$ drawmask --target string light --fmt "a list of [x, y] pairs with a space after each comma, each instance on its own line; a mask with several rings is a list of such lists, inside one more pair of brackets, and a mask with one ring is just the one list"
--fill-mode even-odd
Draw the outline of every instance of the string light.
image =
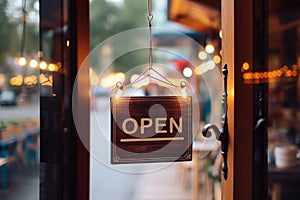
[[[26, 8], [27, 2], [26, 0], [22, 0], [22, 10], [23, 20], [21, 36], [20, 53], [20, 57], [15, 59], [15, 64], [22, 66], [26, 66], [28, 63], [28, 66], [34, 69], [38, 67], [42, 70], [47, 70], [55, 72], [61, 67], [56, 64], [49, 64], [49, 68], [47, 69], [48, 65], [46, 61], [42, 60], [40, 63], [35, 59], [34, 58], [30, 59], [30, 61], [25, 58], [24, 53], [26, 37], [26, 33], [27, 13]], [[44, 85], [46, 84], [50, 86], [52, 86], [52, 74], [48, 77], [44, 76], [46, 75], [41, 74], [39, 78], [35, 75], [25, 76], [24, 78], [22, 75], [18, 75], [9, 79], [11, 80], [9, 81], [10, 85], [15, 86], [20, 86], [24, 85], [27, 87], [31, 87], [38, 84]], [[43, 53], [40, 47], [40, 51], [38, 51], [37, 55], [40, 60], [43, 56]], [[40, 40], [40, 44], [41, 46], [41, 42]]]
[[[27, 61], [27, 60], [24, 56], [25, 43], [26, 39], [26, 34], [27, 12], [26, 10], [27, 0], [22, 0], [22, 8], [23, 20], [21, 38], [20, 53], [20, 57], [17, 59], [16, 60], [17, 62], [15, 63], [21, 66], [27, 66], [25, 65], [29, 64], [29, 67], [33, 68], [37, 68], [38, 67], [42, 70], [48, 70], [52, 72], [57, 72], [59, 69], [58, 65], [51, 63], [48, 65], [43, 59], [39, 64], [37, 60], [33, 59], [30, 60], [29, 63]], [[37, 56], [38, 54], [38, 58], [42, 59], [43, 55], [43, 53], [40, 47], [40, 51], [38, 51]], [[67, 46], [69, 46], [69, 39], [67, 42]], [[41, 41], [40, 44], [41, 46]]]
[[32, 68], [37, 68], [38, 64], [38, 63], [35, 59], [31, 59], [29, 63], [29, 66]]
[[39, 65], [40, 69], [42, 70], [46, 70], [48, 65], [47, 64], [45, 61], [41, 61]]
[[250, 66], [248, 62], [244, 62], [242, 66], [242, 70], [246, 70], [244, 71], [249, 70]]
[[21, 56], [18, 60], [18, 64], [21, 66], [25, 66], [27, 63], [27, 61], [25, 57]]
[[[258, 84], [270, 82], [278, 80], [282, 77], [290, 78], [297, 77], [298, 75], [298, 69], [294, 67], [291, 68], [293, 69], [289, 69], [288, 66], [285, 65], [279, 69], [270, 71], [258, 72], [247, 72], [243, 73], [243, 78], [245, 83], [248, 84]], [[249, 69], [249, 64], [245, 62], [242, 67], [242, 71], [247, 71], [244, 69]]]
[[56, 69], [56, 68], [55, 64], [51, 63], [48, 65], [48, 70], [52, 72], [57, 70]]
[[42, 58], [43, 57], [43, 53], [40, 49], [40, 52], [39, 50], [37, 54], [38, 58]]

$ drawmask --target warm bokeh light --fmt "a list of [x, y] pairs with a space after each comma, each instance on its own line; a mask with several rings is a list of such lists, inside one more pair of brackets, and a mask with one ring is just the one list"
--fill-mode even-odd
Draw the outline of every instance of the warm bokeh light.
[[27, 86], [31, 86], [36, 84], [37, 82], [37, 77], [34, 75], [30, 75], [32, 76], [28, 76], [24, 78], [24, 84]]
[[21, 56], [18, 60], [18, 64], [21, 66], [25, 66], [27, 62], [26, 58], [22, 56], [22, 58]]
[[246, 70], [244, 71], [249, 70], [250, 66], [249, 63], [245, 62], [244, 62], [242, 66], [242, 70]]
[[53, 76], [51, 75], [48, 77], [47, 78], [44, 74], [40, 74], [39, 80], [41, 85], [44, 86], [48, 86], [52, 87], [53, 80]]
[[51, 63], [48, 65], [48, 70], [54, 72], [52, 71], [57, 71], [57, 66], [55, 64]]
[[18, 75], [16, 76], [11, 78], [10, 80], [10, 84], [13, 86], [21, 86], [23, 82], [23, 76], [22, 75]]
[[291, 77], [292, 75], [292, 70], [289, 70], [285, 72], [285, 76], [287, 77]]
[[209, 60], [206, 64], [208, 70], [210, 70], [214, 69], [215, 65], [215, 62], [213, 60]]
[[37, 60], [33, 59], [31, 59], [29, 63], [29, 65], [31, 68], [35, 68], [39, 65], [38, 64]]
[[219, 55], [216, 55], [213, 57], [213, 61], [216, 63], [214, 64], [219, 64], [221, 61], [221, 57]]
[[[282, 75], [282, 74], [281, 70], [276, 70], [276, 76], [279, 77]], [[264, 75], [264, 77], [265, 77], [265, 76]]]
[[292, 75], [292, 76], [296, 77], [298, 74], [299, 73], [295, 70], [293, 70]]
[[215, 51], [215, 47], [211, 44], [207, 44], [205, 48], [205, 51], [210, 54], [214, 52]]
[[69, 47], [70, 45], [70, 41], [68, 39], [66, 42], [66, 46]]
[[43, 70], [47, 69], [47, 65], [48, 66], [46, 62], [45, 61], [41, 61], [39, 66], [41, 70]]
[[222, 30], [220, 30], [219, 32], [219, 36], [222, 40], [223, 35], [222, 37]]
[[43, 57], [43, 52], [42, 51], [38, 51], [37, 55], [39, 58]]
[[188, 78], [192, 76], [193, 72], [191, 68], [187, 67], [185, 69], [184, 67], [183, 74], [184, 76]]
[[199, 67], [200, 66], [196, 67], [194, 71], [196, 75], [201, 75], [201, 72]]
[[291, 78], [299, 76], [298, 75], [297, 67], [293, 67], [296, 65], [292, 65], [293, 70], [288, 68], [288, 66], [284, 65], [284, 66], [276, 70], [260, 72], [247, 72], [243, 73], [243, 78], [245, 83], [248, 84], [258, 84], [276, 81], [280, 81], [280, 78], [283, 76], [287, 78]]
[[199, 59], [204, 60], [208, 59], [207, 58], [207, 53], [204, 51], [200, 51], [198, 54]]
[[288, 70], [288, 66], [284, 65], [282, 68], [282, 71], [285, 72]]
[[114, 85], [118, 82], [124, 82], [125, 78], [125, 74], [121, 72], [117, 72], [119, 73], [112, 73], [107, 76], [100, 81], [100, 84], [101, 86], [106, 88], [116, 86]]

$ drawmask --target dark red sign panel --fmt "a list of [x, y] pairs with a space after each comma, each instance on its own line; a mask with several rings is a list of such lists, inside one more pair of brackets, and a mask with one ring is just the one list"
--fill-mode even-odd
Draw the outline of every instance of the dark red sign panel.
[[125, 97], [117, 98], [111, 97], [111, 138], [112, 142], [111, 153], [111, 162], [114, 164], [131, 163], [185, 161], [192, 159], [192, 106], [191, 97], [163, 96], [165, 97]]

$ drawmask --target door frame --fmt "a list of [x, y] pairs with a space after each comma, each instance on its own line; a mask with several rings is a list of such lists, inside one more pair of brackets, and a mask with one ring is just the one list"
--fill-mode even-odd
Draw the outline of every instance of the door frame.
[[266, 14], [267, 2], [259, 0], [223, 0], [221, 3], [221, 9], [222, 31], [223, 35], [222, 42], [222, 61], [228, 65], [229, 74], [228, 77], [228, 112], [229, 134], [228, 157], [228, 180], [222, 179], [222, 199], [250, 199], [262, 200], [267, 198], [267, 130], [266, 123], [262, 124], [259, 130], [255, 128], [259, 119], [266, 118], [267, 114], [267, 84], [245, 84], [243, 77], [243, 72], [242, 67], [245, 62], [249, 65], [249, 72], [266, 70], [267, 62], [266, 55], [266, 37], [267, 23]]
[[[76, 103], [73, 102], [73, 110], [76, 106], [77, 113], [73, 114], [74, 122], [77, 122], [76, 131], [76, 163], [76, 173], [77, 177], [76, 184], [76, 199], [81, 200], [89, 200], [90, 186], [90, 155], [88, 149], [90, 145], [90, 91], [89, 68], [81, 68], [81, 65], [88, 56], [90, 51], [89, 6], [89, 1], [83, 0], [69, 0], [70, 10], [69, 20], [70, 34], [70, 64], [73, 76], [72, 79], [71, 84], [73, 88], [72, 92], [74, 93], [73, 97], [76, 96]], [[78, 136], [78, 132], [86, 134], [84, 138]], [[73, 86], [76, 77], [77, 78], [76, 85]]]
[[228, 64], [228, 115], [229, 133], [228, 156], [228, 176], [227, 180], [222, 179], [222, 199], [235, 200], [241, 199], [248, 200], [252, 199], [253, 149], [253, 140], [252, 136], [253, 132], [253, 89], [252, 85], [244, 84], [241, 68], [244, 63], [248, 63], [251, 71], [253, 68], [254, 52], [253, 43], [253, 22], [254, 9], [252, 0], [245, 0], [241, 1], [235, 0], [223, 0], [221, 3], [222, 39], [222, 62]]
[[[81, 69], [79, 75], [78, 72], [81, 64], [90, 52], [89, 46], [89, 1], [83, 0], [52, 0], [54, 1], [40, 0], [40, 49], [43, 53], [43, 33], [49, 32], [58, 37], [51, 36], [47, 54], [48, 62], [60, 63], [61, 67], [60, 72], [53, 72], [52, 90], [54, 94], [40, 97], [40, 120], [41, 126], [40, 130], [41, 146], [40, 181], [40, 199], [63, 200], [73, 199], [84, 200], [89, 200], [90, 156], [88, 149], [90, 137], [90, 105], [89, 96], [90, 86], [88, 69]], [[83, 130], [86, 134], [84, 144], [77, 134]], [[77, 112], [73, 113], [72, 106], [76, 108]], [[74, 85], [77, 78], [77, 84], [75, 88]]]

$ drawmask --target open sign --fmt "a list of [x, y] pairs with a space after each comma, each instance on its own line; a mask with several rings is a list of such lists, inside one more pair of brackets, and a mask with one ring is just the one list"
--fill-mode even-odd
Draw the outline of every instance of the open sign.
[[117, 98], [111, 97], [111, 137], [112, 141], [111, 154], [111, 160], [112, 164], [151, 162], [182, 161], [191, 160], [192, 156], [192, 120], [191, 97], [164, 96], [166, 97], [125, 97]]

